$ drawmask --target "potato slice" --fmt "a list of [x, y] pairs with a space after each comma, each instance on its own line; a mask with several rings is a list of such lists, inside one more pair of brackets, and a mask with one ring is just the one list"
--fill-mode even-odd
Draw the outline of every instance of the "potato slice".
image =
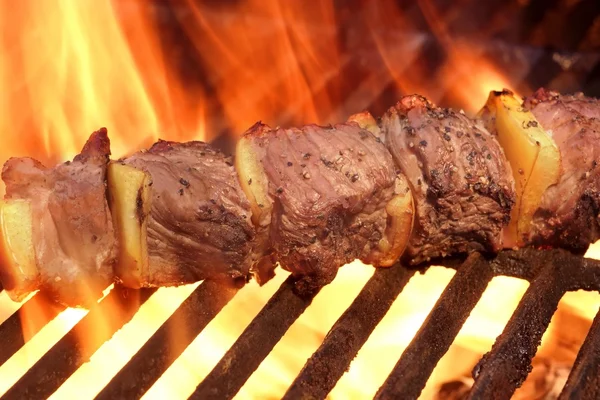
[[[414, 202], [407, 179], [403, 174], [398, 176], [395, 193], [396, 191], [397, 195], [389, 201], [385, 208], [388, 215], [388, 222], [385, 235], [379, 242], [379, 251], [372, 255], [372, 263], [384, 267], [391, 266], [399, 260], [403, 253], [410, 239], [414, 222]], [[348, 122], [355, 122], [362, 128], [368, 130], [376, 136], [380, 136], [380, 129], [374, 117], [369, 112], [365, 111], [349, 117]]]
[[397, 195], [388, 202], [386, 206], [386, 211], [388, 215], [388, 221], [385, 236], [379, 241], [379, 249], [381, 253], [377, 260], [377, 265], [384, 267], [391, 266], [399, 260], [403, 253], [410, 239], [412, 232], [415, 212], [413, 198], [407, 181], [404, 176], [399, 176], [396, 186], [396, 191]]
[[151, 202], [150, 189], [151, 179], [150, 175], [143, 171], [130, 166], [116, 162], [110, 164], [108, 168], [108, 181], [109, 203], [119, 247], [119, 253], [115, 273], [116, 277], [121, 280], [126, 287], [137, 288], [144, 286], [145, 278], [148, 272], [147, 233], [147, 219], [150, 212]]
[[0, 224], [2, 231], [0, 254], [1, 269], [0, 274], [4, 288], [14, 301], [21, 301], [31, 292], [38, 289], [38, 278], [39, 274], [36, 262], [35, 250], [33, 242], [33, 217], [31, 204], [29, 200], [5, 200], [0, 202]]
[[479, 115], [487, 124], [490, 131], [495, 132], [500, 143], [511, 166], [516, 185], [517, 200], [511, 214], [511, 221], [507, 229], [505, 240], [507, 246], [524, 246], [527, 242], [533, 215], [538, 208], [544, 193], [548, 187], [558, 182], [560, 175], [561, 161], [559, 149], [552, 138], [544, 131], [532, 113], [522, 108], [522, 101], [510, 91], [505, 90], [501, 92], [491, 92], [487, 102]]
[[255, 149], [251, 140], [244, 137], [237, 142], [235, 166], [238, 173], [242, 189], [250, 201], [252, 210], [252, 220], [255, 226], [266, 226], [270, 223], [270, 219], [272, 208], [272, 202], [268, 194], [268, 180], [260, 161], [261, 158], [256, 152], [261, 149]]
[[355, 122], [362, 128], [368, 130], [376, 136], [380, 137], [380, 129], [375, 118], [367, 110], [357, 114], [352, 115], [348, 118], [348, 122]]

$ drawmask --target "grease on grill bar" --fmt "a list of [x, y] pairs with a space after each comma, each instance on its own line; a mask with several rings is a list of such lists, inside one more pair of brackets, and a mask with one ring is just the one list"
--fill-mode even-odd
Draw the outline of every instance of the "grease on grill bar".
[[[522, 249], [517, 251], [504, 251], [490, 261], [474, 253], [466, 261], [448, 260], [443, 264], [458, 271], [376, 395], [378, 399], [417, 398], [439, 360], [444, 355], [493, 276], [506, 275], [528, 280], [531, 284], [504, 330], [488, 354], [483, 357], [474, 372], [475, 382], [468, 398], [509, 398], [526, 377], [542, 337], [564, 293], [580, 289], [600, 291], [600, 261], [588, 259], [560, 250], [545, 250]], [[325, 399], [405, 286], [414, 272], [397, 265], [388, 269], [377, 270], [351, 305], [336, 322], [319, 348], [308, 361], [286, 394], [286, 398], [306, 397]], [[237, 293], [237, 288], [223, 287], [213, 282], [204, 282], [193, 292], [100, 393], [97, 398], [139, 398], [150, 388], [192, 341]], [[289, 277], [281, 286], [204, 381], [200, 383], [191, 398], [233, 398], [290, 327], [309, 306], [321, 287], [305, 288], [303, 280]], [[37, 398], [49, 396], [117, 330], [129, 321], [152, 291], [140, 291], [139, 296], [123, 296], [120, 289], [115, 289], [65, 336], [17, 382], [3, 398]], [[597, 375], [600, 341], [600, 314], [596, 318], [585, 342], [581, 349], [561, 398], [593, 399], [600, 393], [600, 380]], [[100, 336], [84, 349], [79, 342], [79, 334], [93, 329], [94, 314], [104, 312], [107, 304], [116, 301], [124, 311], [113, 320], [106, 334]], [[0, 355], [4, 361], [25, 341], [19, 330], [20, 314], [16, 313], [0, 326], [1, 340], [8, 345], [0, 350]], [[186, 325], [186, 334], [177, 341], [169, 340], [168, 333], [182, 323]], [[36, 295], [22, 307], [41, 306], [42, 298]], [[48, 319], [61, 310], [49, 308]]]

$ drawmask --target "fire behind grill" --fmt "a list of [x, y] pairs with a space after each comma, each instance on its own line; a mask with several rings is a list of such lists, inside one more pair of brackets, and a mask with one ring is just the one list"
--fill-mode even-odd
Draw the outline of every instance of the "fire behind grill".
[[[377, 399], [418, 398], [437, 363], [446, 352], [493, 277], [503, 275], [528, 280], [530, 285], [510, 320], [492, 348], [480, 361], [473, 372], [475, 382], [469, 396], [475, 399], [508, 399], [525, 379], [531, 369], [531, 362], [561, 298], [566, 292], [580, 290], [600, 291], [600, 262], [557, 250], [522, 249], [517, 251], [505, 251], [491, 261], [475, 253], [465, 260], [446, 260], [443, 265], [458, 270], [420, 329], [376, 395]], [[397, 265], [388, 269], [378, 269], [353, 302], [334, 325], [316, 352], [312, 355], [285, 394], [285, 399], [308, 398], [325, 398], [348, 368], [353, 359], [415, 272]], [[30, 369], [18, 381], [1, 399], [46, 398], [62, 385], [100, 346], [133, 317], [139, 307], [154, 290], [133, 291], [116, 287]], [[99, 394], [97, 399], [139, 398], [150, 388], [192, 341], [235, 295], [238, 290], [204, 281]], [[193, 399], [228, 399], [234, 396], [299, 316], [304, 312], [320, 289], [304, 285], [302, 280], [289, 277], [192, 395]], [[600, 397], [600, 316], [599, 312], [580, 351], [560, 399], [594, 399]], [[6, 362], [24, 343], [20, 318], [27, 309], [47, 305], [47, 323], [61, 311], [61, 307], [51, 306], [38, 294], [0, 326], [0, 364]], [[122, 311], [111, 320], [108, 328], [84, 348], [78, 342], [81, 332], [90, 332], [97, 315], [116, 305]], [[168, 333], [179, 321], [186, 321], [187, 331], [177, 342], [168, 340]], [[43, 325], [32, 328], [39, 331]]]

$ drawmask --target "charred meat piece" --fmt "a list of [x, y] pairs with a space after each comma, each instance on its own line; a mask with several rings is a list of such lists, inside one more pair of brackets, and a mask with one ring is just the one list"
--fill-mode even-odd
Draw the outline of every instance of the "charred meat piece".
[[[3, 264], [2, 284], [7, 290], [16, 289], [15, 297], [22, 298], [28, 290], [40, 288], [58, 301], [70, 306], [89, 305], [101, 297], [102, 291], [113, 282], [113, 267], [116, 256], [116, 242], [110, 213], [106, 197], [106, 174], [110, 151], [110, 145], [106, 129], [101, 129], [92, 135], [80, 154], [72, 161], [50, 169], [32, 158], [11, 158], [4, 166], [2, 177], [6, 185], [6, 195], [2, 208], [4, 217], [12, 213], [12, 219], [3, 218], [4, 250], [13, 261], [35, 258], [35, 268], [30, 265], [28, 269], [29, 283], [25, 291], [15, 285], [21, 278], [14, 272], [22, 268], [6, 272], [10, 265]], [[7, 234], [18, 239], [17, 247], [6, 248]]]
[[117, 276], [129, 287], [170, 286], [194, 282], [204, 279], [246, 282], [253, 254], [254, 228], [251, 221], [250, 205], [239, 184], [236, 172], [230, 159], [207, 144], [200, 142], [179, 143], [160, 141], [147, 151], [139, 152], [125, 159], [111, 164], [109, 174], [110, 200], [116, 225], [120, 234], [120, 257], [117, 269]]
[[532, 112], [542, 126], [555, 142], [560, 151], [562, 169], [558, 183], [548, 188], [542, 198], [540, 205], [533, 218], [531, 240], [533, 244], [567, 248], [572, 250], [581, 251], [600, 238], [599, 214], [600, 210], [600, 145], [600, 105], [597, 100], [581, 95], [560, 95], [555, 92], [541, 89], [525, 100], [524, 107]]
[[339, 267], [356, 259], [376, 265], [392, 265], [403, 251], [412, 226], [412, 198], [408, 187], [402, 177], [397, 175], [391, 156], [383, 144], [367, 130], [361, 129], [355, 122], [328, 127], [309, 125], [299, 129], [272, 129], [260, 123], [252, 127], [238, 143], [236, 163], [245, 190], [254, 206], [253, 218], [263, 243], [270, 243], [270, 248], [265, 245], [267, 255], [259, 269], [260, 274], [277, 262], [294, 274], [312, 277], [317, 282], [327, 282], [334, 278]]
[[472, 251], [497, 252], [502, 248], [502, 229], [508, 224], [515, 197], [512, 175], [502, 149], [494, 137], [477, 122], [460, 113], [436, 107], [426, 99], [417, 95], [403, 97], [380, 121], [380, 132], [401, 172], [407, 176], [414, 197], [416, 213], [414, 229], [404, 257], [411, 263], [418, 264], [433, 258]]

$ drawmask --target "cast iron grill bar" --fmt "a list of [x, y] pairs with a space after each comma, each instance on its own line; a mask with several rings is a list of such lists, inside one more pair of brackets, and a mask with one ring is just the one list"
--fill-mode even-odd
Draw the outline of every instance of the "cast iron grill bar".
[[469, 395], [469, 399], [503, 399], [510, 398], [514, 392], [523, 382], [531, 370], [531, 361], [535, 355], [543, 334], [546, 330], [558, 306], [560, 300], [566, 291], [563, 283], [568, 281], [568, 268], [563, 268], [555, 262], [549, 262], [546, 266], [530, 285], [501, 335], [497, 339], [492, 348], [480, 361], [474, 370], [475, 382]]
[[490, 261], [493, 270], [496, 275], [508, 276], [526, 280], [530, 282], [538, 275], [548, 262], [556, 258], [561, 257], [562, 251], [548, 250], [543, 252], [530, 248], [516, 250], [505, 250], [501, 252]]
[[[600, 291], [600, 261], [587, 259], [563, 250], [520, 249], [501, 252], [490, 260], [479, 259], [473, 265], [473, 255], [468, 263], [459, 258], [433, 261], [431, 265], [445, 265], [458, 271], [427, 319], [397, 364], [396, 369], [401, 369], [403, 364], [421, 373], [415, 377], [405, 376], [406, 384], [415, 392], [400, 392], [403, 398], [417, 396], [439, 359], [444, 354], [493, 275], [513, 276], [532, 282], [502, 334], [474, 372], [476, 380], [469, 398], [508, 398], [528, 375], [535, 352], [562, 295], [567, 291], [580, 290]], [[350, 307], [335, 324], [320, 347], [307, 363], [285, 396], [292, 399], [306, 394], [312, 398], [324, 398], [335, 385], [387, 310], [406, 284], [414, 272], [397, 265], [389, 269], [377, 270]], [[140, 398], [235, 294], [238, 290], [213, 282], [203, 282], [102, 391], [97, 398]], [[191, 398], [232, 398], [239, 390], [290, 327], [310, 304], [322, 286], [309, 285], [311, 281], [289, 277], [204, 381], [199, 384]], [[139, 306], [139, 302], [132, 304], [127, 321], [117, 318], [107, 338], [97, 340], [91, 350], [82, 351], [73, 331], [88, 332], [95, 329], [93, 313], [106, 315], [106, 307], [100, 311], [103, 304], [120, 290], [140, 296], [150, 296], [151, 291], [138, 292], [117, 288], [83, 319], [19, 380], [3, 398], [40, 398], [51, 394], [117, 330], [131, 318]], [[600, 353], [600, 324], [597, 316], [578, 358], [562, 398], [596, 398], [600, 379], [596, 377], [598, 355], [585, 349], [593, 348]], [[0, 355], [6, 359], [24, 343], [19, 325], [24, 307], [38, 308], [58, 315], [62, 307], [50, 312], [53, 306], [38, 293], [0, 326], [0, 344], [9, 337], [15, 337], [18, 343], [4, 355], [0, 347]], [[174, 341], [173, 330], [181, 333], [183, 325], [188, 329]], [[380, 390], [379, 397], [386, 398], [384, 390], [387, 383]], [[395, 375], [395, 369], [388, 379]]]
[[285, 395], [283, 399], [294, 399], [303, 398], [324, 399], [346, 371], [354, 358], [410, 279], [414, 275], [414, 271], [409, 270], [397, 263], [394, 267], [377, 269], [351, 305], [338, 320], [334, 325], [319, 348], [308, 361]]
[[589, 332], [579, 352], [567, 382], [559, 398], [560, 400], [575, 399], [596, 399], [600, 397], [600, 312], [596, 315]]
[[481, 297], [493, 277], [493, 271], [489, 263], [478, 254], [473, 253], [458, 270], [438, 300], [425, 321], [376, 395], [375, 399], [415, 399], [419, 396], [429, 377], [442, 356], [446, 353], [471, 312]]
[[203, 382], [199, 384], [190, 399], [232, 399], [260, 364], [268, 355], [294, 322], [299, 318], [321, 289], [322, 285], [314, 286], [301, 279], [290, 276], [275, 293], [234, 344], [209, 374]]
[[[100, 302], [95, 306], [31, 368], [30, 368], [1, 399], [34, 399], [47, 398], [59, 388], [71, 375], [93, 355], [100, 346], [108, 340], [125, 324], [130, 321], [140, 307], [150, 296], [155, 290], [147, 290], [135, 291], [116, 287]], [[105, 322], [103, 329], [97, 330], [99, 321]], [[87, 338], [83, 344], [81, 337]], [[108, 314], [111, 318], [103, 318]]]
[[[196, 337], [236, 294], [239, 288], [227, 286], [211, 281], [204, 281], [179, 307], [130, 360], [98, 395], [96, 399], [129, 399], [140, 398], [159, 378], [183, 352]], [[173, 335], [177, 333], [175, 341]]]
[[[38, 333], [43, 327], [54, 319], [65, 308], [56, 304], [43, 295], [38, 293], [22, 305], [19, 309], [0, 325], [0, 366], [7, 361], [26, 343], [24, 332], [25, 321], [27, 318], [27, 334], [32, 336]], [[35, 314], [35, 318], [30, 317]]]

